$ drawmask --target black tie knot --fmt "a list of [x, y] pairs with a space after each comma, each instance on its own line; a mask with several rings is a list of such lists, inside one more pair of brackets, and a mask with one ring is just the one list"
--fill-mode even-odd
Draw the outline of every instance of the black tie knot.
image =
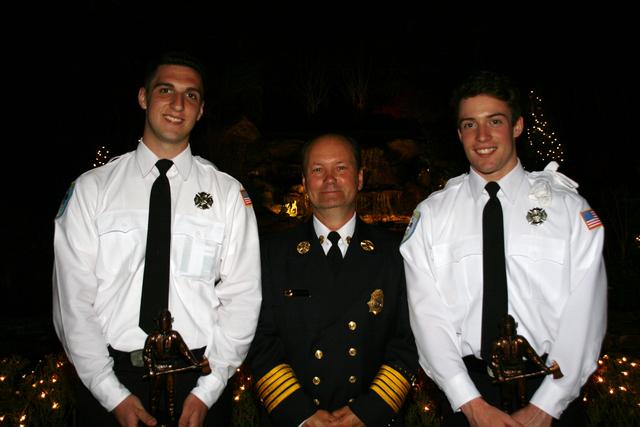
[[329, 242], [330, 241], [331, 241], [332, 245], [337, 245], [340, 239], [341, 238], [339, 233], [335, 231], [331, 231], [328, 235]]
[[499, 184], [497, 182], [491, 181], [486, 184], [485, 189], [491, 198], [495, 198], [500, 188]]
[[159, 171], [161, 175], [166, 175], [166, 172], [170, 169], [173, 164], [174, 163], [170, 160], [166, 159], [161, 159], [157, 161], [155, 165], [156, 167]]

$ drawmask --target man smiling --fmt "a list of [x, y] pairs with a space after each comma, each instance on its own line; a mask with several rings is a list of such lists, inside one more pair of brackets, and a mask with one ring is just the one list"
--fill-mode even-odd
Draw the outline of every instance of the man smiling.
[[[415, 336], [422, 367], [447, 395], [454, 413], [446, 417], [444, 425], [515, 426], [584, 425], [584, 415], [576, 398], [582, 386], [595, 369], [606, 325], [606, 279], [602, 254], [604, 229], [596, 214], [576, 191], [577, 184], [556, 171], [557, 164], [553, 162], [542, 172], [525, 172], [517, 157], [516, 138], [522, 134], [524, 125], [516, 87], [504, 76], [489, 72], [481, 72], [471, 76], [458, 88], [453, 97], [458, 135], [470, 165], [469, 173], [451, 179], [441, 191], [435, 192], [417, 206], [401, 247], [406, 273], [411, 324]], [[511, 314], [520, 326], [520, 332], [549, 365], [554, 361], [562, 368], [564, 378], [538, 377], [527, 381], [527, 405], [511, 414], [501, 411], [499, 387], [487, 373], [488, 350], [498, 337], [498, 324], [490, 320], [500, 314], [495, 306]], [[484, 211], [499, 213], [488, 217], [500, 221], [484, 221]], [[504, 283], [498, 292], [492, 286], [498, 282]], [[497, 238], [487, 238], [495, 229]]]

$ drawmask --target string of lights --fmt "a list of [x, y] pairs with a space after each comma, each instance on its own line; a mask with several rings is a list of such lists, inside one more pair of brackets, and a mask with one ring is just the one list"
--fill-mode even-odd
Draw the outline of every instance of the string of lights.
[[526, 137], [528, 145], [536, 155], [541, 162], [545, 165], [549, 162], [554, 160], [560, 164], [565, 160], [565, 153], [563, 144], [559, 142], [558, 138], [555, 133], [550, 129], [550, 125], [545, 118], [543, 110], [543, 102], [541, 97], [532, 90], [528, 94], [530, 105], [529, 122], [526, 127]]
[[[68, 426], [73, 413], [73, 384], [77, 379], [75, 372], [63, 353], [48, 355], [34, 364], [18, 355], [0, 359], [0, 426]], [[590, 426], [611, 425], [611, 420], [615, 420], [615, 425], [625, 426], [640, 425], [640, 360], [623, 355], [605, 355], [598, 362], [598, 368], [583, 388], [581, 399], [586, 408]], [[406, 426], [440, 426], [442, 406], [448, 404], [433, 382], [422, 371], [413, 385], [413, 391], [407, 405], [405, 420]], [[233, 410], [232, 418], [234, 426], [250, 426], [258, 424], [258, 406], [252, 390], [253, 381], [250, 371], [242, 365], [229, 383], [232, 388]]]

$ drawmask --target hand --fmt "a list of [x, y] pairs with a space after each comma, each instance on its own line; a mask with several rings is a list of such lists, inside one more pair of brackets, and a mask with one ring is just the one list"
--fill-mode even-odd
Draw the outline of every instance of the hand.
[[137, 427], [139, 421], [148, 426], [154, 426], [157, 424], [157, 420], [150, 414], [146, 411], [141, 402], [135, 395], [131, 394], [117, 405], [112, 412], [120, 426], [125, 427]]
[[202, 360], [199, 364], [200, 370], [201, 368], [202, 375], [207, 375], [211, 373], [211, 370], [208, 359], [205, 357], [204, 356]]
[[528, 404], [523, 408], [517, 411], [512, 415], [514, 419], [518, 421], [526, 427], [550, 427], [553, 420], [552, 416], [536, 406], [532, 404]]
[[179, 420], [178, 427], [201, 427], [208, 412], [209, 407], [194, 395], [190, 393], [185, 400], [183, 406], [182, 413]]
[[466, 417], [471, 427], [498, 426], [523, 427], [522, 424], [501, 410], [489, 404], [482, 398], [478, 397], [468, 402], [461, 406], [462, 411]]
[[328, 412], [324, 410], [317, 410], [312, 416], [307, 419], [303, 425], [303, 427], [315, 427], [332, 426], [336, 419], [333, 415]]
[[337, 418], [337, 422], [332, 423], [332, 426], [343, 427], [365, 427], [364, 423], [353, 413], [349, 406], [345, 406], [333, 412], [330, 414]]

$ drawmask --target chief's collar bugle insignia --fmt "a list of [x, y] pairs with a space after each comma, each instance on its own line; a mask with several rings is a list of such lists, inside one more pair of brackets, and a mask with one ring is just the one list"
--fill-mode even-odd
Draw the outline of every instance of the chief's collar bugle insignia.
[[299, 254], [305, 254], [309, 251], [311, 246], [309, 242], [307, 241], [302, 241], [300, 242], [299, 242], [296, 249]]
[[375, 315], [379, 314], [382, 311], [384, 303], [384, 295], [382, 289], [377, 289], [372, 292], [371, 297], [367, 304], [369, 308], [369, 312]]
[[365, 251], [368, 252], [372, 252], [375, 248], [374, 243], [369, 240], [362, 240], [360, 243], [361, 248]]
[[195, 206], [199, 208], [204, 210], [208, 209], [212, 206], [213, 202], [213, 198], [212, 197], [209, 193], [205, 192], [200, 192], [196, 194], [194, 198], [194, 202]]
[[526, 216], [528, 222], [533, 225], [539, 225], [546, 221], [547, 217], [547, 212], [542, 208], [535, 207], [529, 210]]
[[321, 246], [323, 244], [325, 240], [325, 236], [324, 235], [320, 235], [319, 238], [319, 242]]
[[352, 237], [351, 236], [347, 236], [346, 239], [347, 245], [351, 245], [350, 244], [352, 240]]

